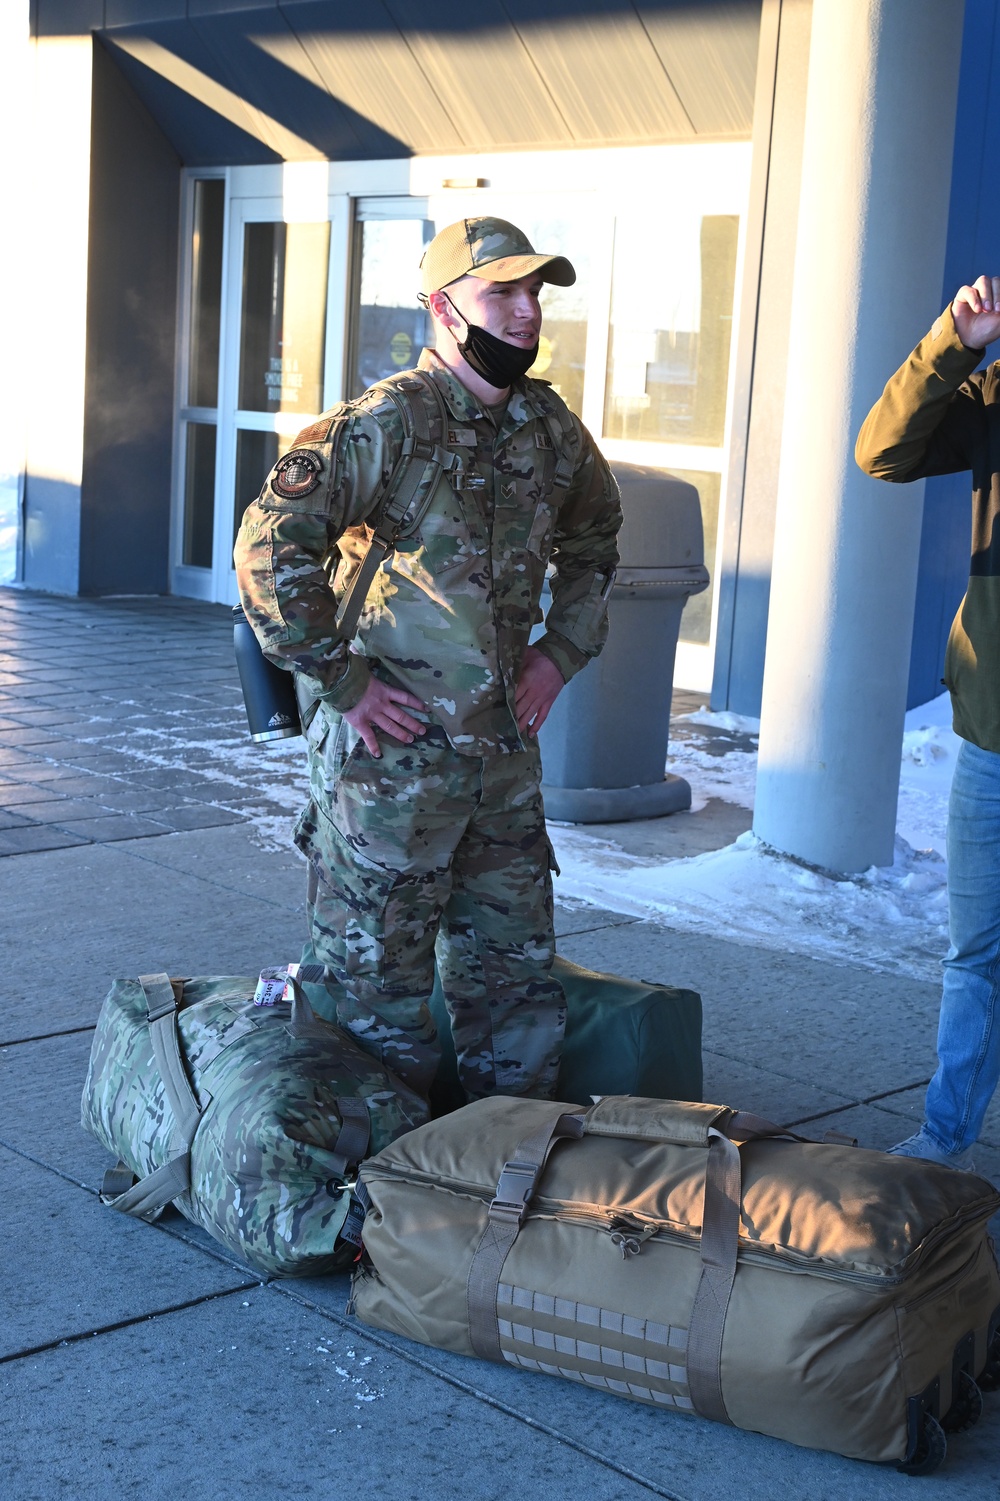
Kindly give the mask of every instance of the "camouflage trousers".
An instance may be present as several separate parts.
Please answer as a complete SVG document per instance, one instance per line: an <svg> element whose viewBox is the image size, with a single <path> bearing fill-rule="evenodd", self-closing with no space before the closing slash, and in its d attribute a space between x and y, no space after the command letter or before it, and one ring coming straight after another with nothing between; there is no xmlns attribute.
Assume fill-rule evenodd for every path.
<svg viewBox="0 0 1000 1501"><path fill-rule="evenodd" d="M552 1096L566 1018L563 992L550 973L554 952L551 853L543 819L538 749L481 758L458 754L437 725L408 747L382 737L382 759L373 759L354 729L337 714L321 706L325 723L311 750L311 798L296 827L296 842L310 862L308 901L311 938L303 958L327 965L338 1023L411 1086L426 1094L440 1058L428 1006L437 966L450 1016L461 1081L470 1099L497 1093Z"/></svg>

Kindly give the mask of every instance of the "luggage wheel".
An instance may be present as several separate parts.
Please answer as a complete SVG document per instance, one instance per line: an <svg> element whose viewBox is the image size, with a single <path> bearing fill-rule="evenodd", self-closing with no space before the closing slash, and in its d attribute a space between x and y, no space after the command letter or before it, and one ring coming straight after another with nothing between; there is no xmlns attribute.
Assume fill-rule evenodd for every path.
<svg viewBox="0 0 1000 1501"><path fill-rule="evenodd" d="M909 1475L926 1475L936 1471L946 1456L947 1438L942 1426L930 1412L920 1406L921 1398L912 1398L910 1402L910 1421L909 1425L911 1440L907 1458L898 1464L898 1470Z"/></svg>
<svg viewBox="0 0 1000 1501"><path fill-rule="evenodd" d="M983 1395L977 1383L966 1369L957 1373L952 1404L941 1420L941 1427L948 1433L959 1432L972 1428L979 1420L983 1411Z"/></svg>

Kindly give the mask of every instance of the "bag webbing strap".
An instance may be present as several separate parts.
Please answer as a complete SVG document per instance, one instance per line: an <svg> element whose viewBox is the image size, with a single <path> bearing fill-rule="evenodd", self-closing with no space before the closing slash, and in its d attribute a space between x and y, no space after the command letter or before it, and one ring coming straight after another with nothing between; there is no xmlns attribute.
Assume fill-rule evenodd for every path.
<svg viewBox="0 0 1000 1501"><path fill-rule="evenodd" d="M140 1218L153 1218L171 1201L188 1190L190 1183L190 1156L185 1152L137 1182L127 1164L121 1163L105 1173L100 1195L103 1202L121 1212Z"/></svg>
<svg viewBox="0 0 1000 1501"><path fill-rule="evenodd" d="M176 1134L183 1143L185 1150L189 1149L202 1114L202 1109L193 1093L181 1055L176 1025L178 1000L174 987L166 974L138 976L147 1005L147 1018L156 1061L173 1112Z"/></svg>
<svg viewBox="0 0 1000 1501"><path fill-rule="evenodd" d="M370 1140L371 1120L368 1110L363 1100L355 1097L337 1097L336 1104L341 1117L341 1127L333 1160L334 1170L339 1177L347 1177L349 1166L361 1164L367 1154Z"/></svg>
<svg viewBox="0 0 1000 1501"><path fill-rule="evenodd" d="M723 1398L721 1383L721 1351L725 1321L736 1273L741 1205L741 1166L738 1146L719 1130L710 1127L701 1241L702 1268L689 1322L687 1364L689 1393L697 1413L720 1423L731 1423Z"/></svg>
<svg viewBox="0 0 1000 1501"><path fill-rule="evenodd" d="M183 982L172 982L165 973L138 977L147 1006L147 1020L156 1063L173 1115L175 1134L182 1144L182 1150L158 1169L137 1181L123 1162L106 1173L101 1192L102 1201L119 1211L137 1217L152 1218L169 1202L188 1190L190 1183L190 1148L203 1112L192 1091L181 1055L176 1023L179 997L183 990Z"/></svg>
<svg viewBox="0 0 1000 1501"><path fill-rule="evenodd" d="M691 1313L688 1338L688 1382L691 1399L698 1414L719 1422L731 1423L724 1402L721 1377L721 1352L725 1322L736 1274L742 1197L741 1162L737 1141L780 1138L804 1142L811 1140L749 1112L735 1111L724 1121L722 1130L710 1126L701 1240L702 1270Z"/></svg>
<svg viewBox="0 0 1000 1501"><path fill-rule="evenodd" d="M810 1142L814 1139L801 1135L750 1112L742 1111L733 1111L726 1122L725 1127L726 1134L732 1139L742 1141L751 1139L774 1138L778 1137L801 1142Z"/></svg>
<svg viewBox="0 0 1000 1501"><path fill-rule="evenodd" d="M566 1113L553 1115L530 1135L519 1142L513 1158L504 1164L489 1211L488 1222L472 1259L467 1286L467 1303L470 1337L475 1353L482 1358L502 1362L497 1312L497 1295L505 1260L516 1239L549 1153L557 1140L564 1137L580 1139L584 1130L582 1116Z"/></svg>
<svg viewBox="0 0 1000 1501"><path fill-rule="evenodd" d="M361 565L340 601L335 618L335 629L343 639L353 639L372 582L383 561L393 550L400 535L408 535L418 526L433 498L441 473L458 465L457 456L433 440L425 404L425 392L433 398L445 429L447 425L447 414L441 394L432 378L415 371L404 382L384 381L372 387L389 398L400 415L404 430L404 440L399 458L387 483L374 525L374 533ZM413 504L422 483L426 486L420 504ZM411 389L420 393L412 401L405 393Z"/></svg>

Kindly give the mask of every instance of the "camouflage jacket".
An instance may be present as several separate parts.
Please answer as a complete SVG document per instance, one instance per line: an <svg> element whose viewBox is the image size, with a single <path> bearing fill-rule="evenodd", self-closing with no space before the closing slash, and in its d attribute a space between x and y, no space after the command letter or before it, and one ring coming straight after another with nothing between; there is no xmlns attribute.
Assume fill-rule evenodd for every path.
<svg viewBox="0 0 1000 1501"><path fill-rule="evenodd" d="M375 576L352 644L337 634L335 608L365 554L381 499L404 442L402 420L392 401L376 388L330 411L298 436L245 514L234 552L242 603L268 658L304 674L316 697L339 711L353 707L364 693L372 670L418 696L458 750L475 755L521 747L513 704L517 679L532 627L542 619L538 603L550 559L552 602L538 646L568 679L601 649L607 634L606 594L618 558L616 536L622 520L617 485L588 432L543 382L517 381L500 426L434 353L424 349L417 368L430 373L443 396L449 431L431 437L461 458L458 480L443 472L416 534L400 540ZM549 428L561 433L561 452Z"/></svg>

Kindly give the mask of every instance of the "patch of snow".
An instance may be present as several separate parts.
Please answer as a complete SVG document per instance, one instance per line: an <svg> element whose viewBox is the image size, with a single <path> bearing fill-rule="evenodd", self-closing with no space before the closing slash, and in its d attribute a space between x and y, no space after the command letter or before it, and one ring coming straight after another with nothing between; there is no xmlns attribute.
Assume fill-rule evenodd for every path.
<svg viewBox="0 0 1000 1501"><path fill-rule="evenodd" d="M700 709L680 717L684 722L723 730L733 733L746 734L755 737L759 735L760 723L759 719L740 715L726 711L712 711L703 705Z"/></svg>
<svg viewBox="0 0 1000 1501"><path fill-rule="evenodd" d="M593 839L573 827L550 829L561 871L556 890L614 911L736 941L841 960L931 980L938 978L940 960L948 943L944 861L933 851L915 851L899 838L892 868L872 868L853 879L839 879L805 867L770 850L750 831L725 848L695 857L658 863L637 859L605 841Z"/></svg>
<svg viewBox="0 0 1000 1501"><path fill-rule="evenodd" d="M947 694L907 713L901 752L901 770L894 863L845 879L811 869L768 848L750 832L723 849L683 860L631 855L612 839L588 834L585 826L549 825L561 873L555 884L560 902L590 903L613 911L750 944L821 956L936 982L947 946L946 833L948 792L960 741L951 728L950 699ZM675 722L667 770L683 775L691 784L693 813L715 797L753 810L757 752L744 743L758 735L758 720L702 709ZM726 750L727 736L741 742Z"/></svg>

